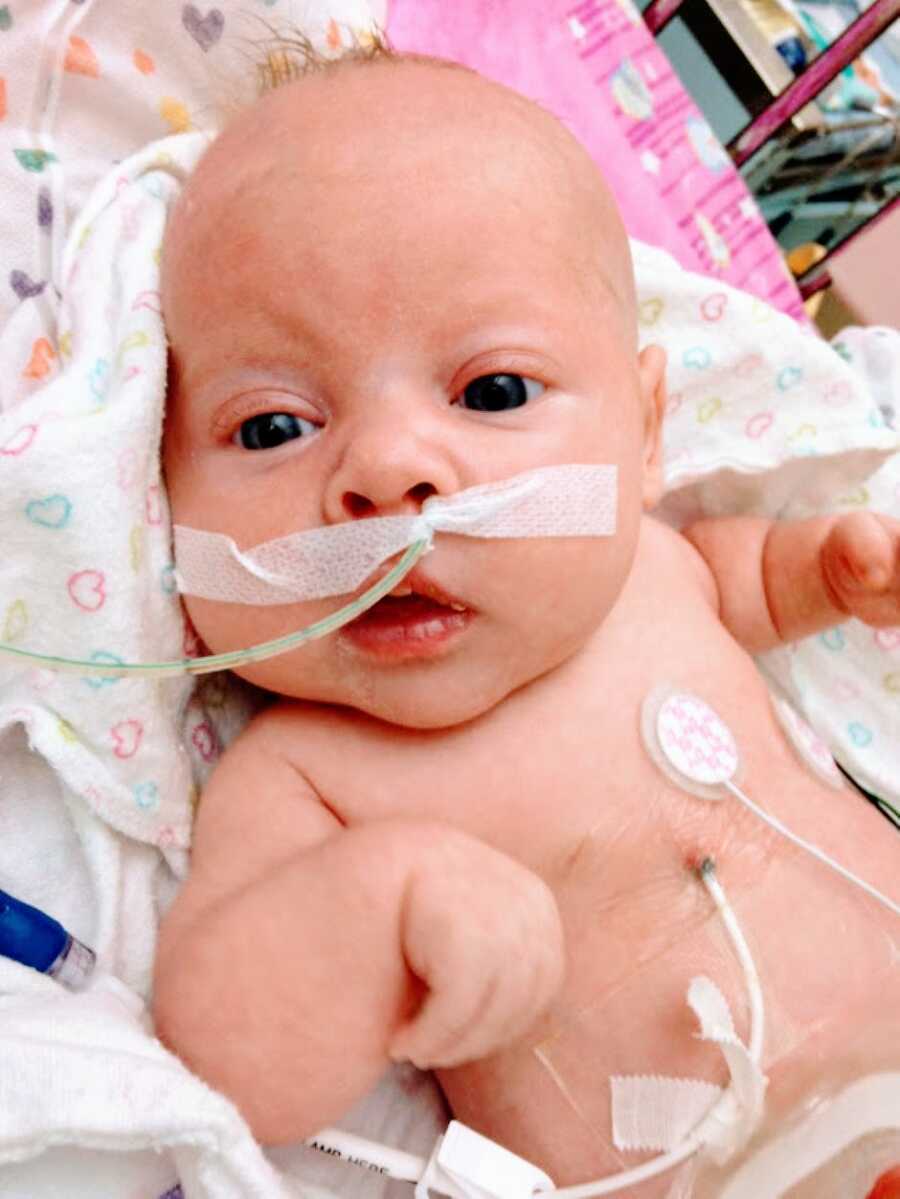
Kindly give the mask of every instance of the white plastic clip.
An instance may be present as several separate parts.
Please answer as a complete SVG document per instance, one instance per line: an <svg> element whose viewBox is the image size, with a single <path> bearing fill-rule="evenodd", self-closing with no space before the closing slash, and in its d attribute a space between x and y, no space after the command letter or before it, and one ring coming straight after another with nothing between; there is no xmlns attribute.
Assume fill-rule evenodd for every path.
<svg viewBox="0 0 900 1199"><path fill-rule="evenodd" d="M444 1135L438 1139L425 1170L415 1187L415 1199L429 1199L432 1190L455 1199L532 1199L536 1193L555 1189L552 1180L533 1164L509 1151L458 1121L451 1121Z"/></svg>

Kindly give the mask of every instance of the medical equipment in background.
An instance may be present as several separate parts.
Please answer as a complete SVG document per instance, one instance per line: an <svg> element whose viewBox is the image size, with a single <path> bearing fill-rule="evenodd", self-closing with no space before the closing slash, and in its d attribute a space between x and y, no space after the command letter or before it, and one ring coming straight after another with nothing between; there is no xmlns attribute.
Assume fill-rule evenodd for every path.
<svg viewBox="0 0 900 1199"><path fill-rule="evenodd" d="M722 86L734 94L733 111L746 114L742 127L715 130L757 199L772 231L787 250L808 242L820 243L827 253L809 266L797 281L804 299L830 285L826 258L900 203L900 94L887 106L883 85L870 112L854 111L865 91L858 79L851 105L835 111L835 86L850 96L849 70L900 17L900 0L876 0L868 6L853 0L841 0L843 31L829 41L818 34L818 21L797 19L794 4L776 20L771 0L653 0L643 8L644 22L657 39L677 16L681 39L691 38L723 76ZM792 39L792 48L805 50L806 62L783 51L784 35L802 26L802 33ZM669 29L660 42L673 62L678 59L676 40ZM685 86L696 93L696 80L685 75ZM767 11L763 21L754 20L762 6ZM824 7L807 0L809 12ZM708 115L715 128L717 116L711 109Z"/></svg>
<svg viewBox="0 0 900 1199"><path fill-rule="evenodd" d="M76 990L86 985L94 968L95 953L71 934L55 919L42 911L0 890L0 954L48 975L70 989Z"/></svg>

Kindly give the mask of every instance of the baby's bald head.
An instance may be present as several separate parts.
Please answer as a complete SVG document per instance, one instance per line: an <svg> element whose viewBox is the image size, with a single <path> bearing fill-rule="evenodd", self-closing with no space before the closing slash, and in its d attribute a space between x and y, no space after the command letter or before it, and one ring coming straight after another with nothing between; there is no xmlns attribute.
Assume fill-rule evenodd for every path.
<svg viewBox="0 0 900 1199"><path fill-rule="evenodd" d="M253 253L252 210L264 204L277 220L317 222L322 249L345 241L328 224L374 216L388 224L407 222L410 236L424 236L455 218L454 190L496 220L498 240L532 213L525 227L583 281L586 298L603 288L631 341L636 342L636 306L631 262L624 227L611 192L585 150L556 118L532 101L465 68L439 60L385 53L363 58L352 54L276 87L231 120L196 169L169 224L164 269L164 293L171 304L186 263L203 261L206 248L220 241L224 229L234 232L237 253ZM281 201L291 209L280 218L273 214ZM464 200L460 236L465 236ZM358 210L346 204L356 195Z"/></svg>

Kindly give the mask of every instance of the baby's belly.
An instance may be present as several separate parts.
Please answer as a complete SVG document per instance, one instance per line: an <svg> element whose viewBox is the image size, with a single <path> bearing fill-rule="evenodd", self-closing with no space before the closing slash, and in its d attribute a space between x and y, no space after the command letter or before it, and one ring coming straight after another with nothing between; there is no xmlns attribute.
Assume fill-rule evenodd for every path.
<svg viewBox="0 0 900 1199"><path fill-rule="evenodd" d="M724 925L698 881L686 875L680 884L650 886L642 895L585 907L570 893L564 904L572 964L566 989L542 1026L521 1046L483 1062L443 1074L440 1080L456 1116L546 1169L558 1186L595 1179L646 1161L652 1152L620 1152L612 1142L610 1078L626 1076L665 1076L727 1084L729 1074L718 1048L697 1038L697 1022L686 1001L689 984L697 975L711 978L729 1003L737 1033L746 1044L751 1039L747 981ZM791 1115L870 1072L900 1069L900 921L851 894L840 881L819 876L791 856L774 853L762 878L725 888L760 976L763 1001L762 1071L768 1078L765 1115L759 1134L771 1134ZM627 1191L637 1199L664 1197L672 1181L665 1178ZM729 873L724 862L718 876L725 881Z"/></svg>
<svg viewBox="0 0 900 1199"><path fill-rule="evenodd" d="M699 974L712 979L727 998L740 1039L749 1041L748 983L722 918L693 867L708 856L750 948L760 978L764 1005L763 1070L768 1077L765 1128L773 1128L790 1111L868 1071L900 1068L900 919L775 833L731 798L718 802L694 799L665 784L632 796L646 808L618 841L590 836L553 883L563 913L569 956L567 984L552 1012L526 1044L485 1062L447 1073L440 1079L458 1117L543 1166L558 1185L582 1182L636 1165L653 1154L618 1151L611 1141L610 1077L626 1075L666 1075L726 1084L729 1076L719 1049L697 1038L697 1022L686 1002L688 985ZM758 759L746 773L745 788L760 805L877 887L900 901L900 841L891 826L860 797L824 787L779 747L769 753L770 771L760 771ZM640 1199L666 1195L671 1178L626 1192Z"/></svg>

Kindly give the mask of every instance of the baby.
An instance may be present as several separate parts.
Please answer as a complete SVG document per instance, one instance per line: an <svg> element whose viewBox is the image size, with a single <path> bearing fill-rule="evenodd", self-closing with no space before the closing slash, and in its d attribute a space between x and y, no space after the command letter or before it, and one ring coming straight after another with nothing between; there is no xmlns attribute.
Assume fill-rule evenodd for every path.
<svg viewBox="0 0 900 1199"><path fill-rule="evenodd" d="M900 1068L900 921L731 801L711 805L683 790L654 764L640 740L642 701L662 684L698 694L724 717L741 747L743 788L782 821L896 899L900 845L883 818L854 791L828 788L793 753L750 654L857 617L876 625L900 624L900 522L869 513L783 524L754 519L704 520L678 534L646 514L661 497L660 431L666 400L663 351L637 348L635 299L627 241L612 198L590 159L556 120L535 105L461 68L409 56L341 62L279 88L236 117L201 162L172 218L165 245L163 298L172 360L164 465L175 522L232 536L241 548L317 526L418 511L426 500L556 463L615 464L619 513L614 536L488 540L444 535L391 595L335 635L238 672L277 697L227 751L202 797L189 878L162 927L155 990L158 1033L198 1073L234 1099L263 1143L296 1141L337 1120L398 1059L435 1071L457 1117L543 1167L558 1184L583 1181L639 1161L611 1144L609 1076L664 1073L726 1082L719 1053L699 1041L683 996L692 975L709 974L726 995L742 1037L749 1019L743 974L694 867L711 857L756 955L767 1007L767 1111L773 1121L821 1089L879 1068ZM335 610L335 599L261 608L188 597L186 607L204 643L216 653L277 637ZM664 1194L669 1178L628 1194Z"/></svg>

